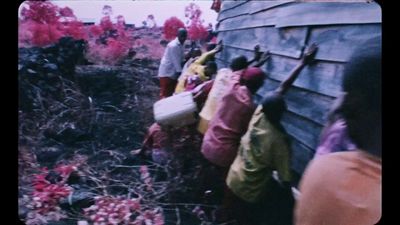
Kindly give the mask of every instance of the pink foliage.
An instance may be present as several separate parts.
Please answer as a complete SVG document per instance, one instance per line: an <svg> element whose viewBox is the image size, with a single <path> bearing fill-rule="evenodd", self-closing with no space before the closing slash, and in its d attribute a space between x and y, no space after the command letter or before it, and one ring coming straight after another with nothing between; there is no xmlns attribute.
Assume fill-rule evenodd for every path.
<svg viewBox="0 0 400 225"><path fill-rule="evenodd" d="M147 209L148 210L143 210L139 199L126 199L121 197L103 196L96 196L95 199L95 204L89 207L84 209L84 213L87 218L94 224L131 224L138 225L144 224L163 225L164 221L162 213L157 209L153 210ZM132 216L136 214L139 216Z"/></svg>
<svg viewBox="0 0 400 225"><path fill-rule="evenodd" d="M188 17L191 21L195 20L196 21L200 20L200 17L202 13L199 6L194 3L190 3L189 5L185 7L185 17Z"/></svg>
<svg viewBox="0 0 400 225"><path fill-rule="evenodd" d="M185 27L183 22L176 17L171 17L165 21L163 30L164 36L167 40L173 40L177 35L177 31L180 29L178 28L183 28Z"/></svg>
<svg viewBox="0 0 400 225"><path fill-rule="evenodd" d="M101 64L106 64L113 65L117 63L125 57L127 56L129 49L129 40L127 39L123 40L122 39L107 38L106 43L106 45L94 42L93 41L89 43L89 49L87 55L87 57L90 61Z"/></svg>
<svg viewBox="0 0 400 225"><path fill-rule="evenodd" d="M63 27L63 36L70 36L74 38L75 39L85 39L85 41L88 37L88 35L85 30L82 22L78 21L70 21L72 22L67 22Z"/></svg>
<svg viewBox="0 0 400 225"><path fill-rule="evenodd" d="M190 22L190 23L187 29L188 29L188 36L190 40L194 40L195 41L199 40L203 40L208 36L208 32L205 26L204 27L200 18L202 13L199 6L194 3L190 3L189 5L185 7L185 17L189 18Z"/></svg>
<svg viewBox="0 0 400 225"><path fill-rule="evenodd" d="M21 16L23 21L31 20L32 21L43 24L51 23L55 23L57 22L59 18L58 13L58 7L51 3L52 2L44 1L27 1L26 4L28 4L29 8L30 9L28 9L24 7L21 12Z"/></svg>
<svg viewBox="0 0 400 225"><path fill-rule="evenodd" d="M90 33L91 37L95 37L96 38L100 36L104 31L100 26L96 25L91 25L89 28L89 35Z"/></svg>
<svg viewBox="0 0 400 225"><path fill-rule="evenodd" d="M208 33L207 29L201 24L199 23L193 23L188 26L188 36L190 40L203 40L208 37Z"/></svg>
<svg viewBox="0 0 400 225"><path fill-rule="evenodd" d="M32 206L35 211L41 215L45 215L49 213L59 211L58 203L60 199L68 196L71 192L72 188L65 184L66 181L71 173L77 169L74 165L60 165L53 170L58 173L59 173L62 179L56 183L52 183L45 178L50 173L46 168L42 169L42 173L34 175L33 188L34 186Z"/></svg>
<svg viewBox="0 0 400 225"><path fill-rule="evenodd" d="M24 7L21 12L21 19L19 22L19 44L21 47L38 46L43 46L57 42L60 37L67 36L71 36L76 39L86 38L82 23L76 20L72 10L68 7L60 8L47 1L29 1L25 3L29 6L28 7Z"/></svg>
<svg viewBox="0 0 400 225"><path fill-rule="evenodd" d="M72 9L68 7L63 7L65 8L61 8L59 11L60 15L64 17L75 17L75 16Z"/></svg>
<svg viewBox="0 0 400 225"><path fill-rule="evenodd" d="M105 16L101 19L100 23L100 27L105 31L108 31L113 29L114 26L113 25L109 16Z"/></svg>
<svg viewBox="0 0 400 225"><path fill-rule="evenodd" d="M125 58L128 54L129 50L133 44L132 33L134 32L126 30L124 17L120 15L117 18L117 23L113 24L110 18L111 17L107 15L102 18L99 26L94 25L89 28L89 35L92 39L89 39L89 48L87 52L86 57L88 60L97 64L107 64L112 65L116 64ZM113 10L108 6L104 6L107 12Z"/></svg>
<svg viewBox="0 0 400 225"><path fill-rule="evenodd" d="M115 24L111 21L110 16L112 10L110 6L105 7L104 16L99 25L86 26L80 21L76 17L71 9L67 7L61 8L54 5L48 1L29 1L22 10L19 22L19 47L44 46L55 43L62 37L66 36L70 36L76 39L83 39L87 41L88 45L86 53L86 58L90 61L96 64L108 64L113 65L118 63L128 56L129 49L133 48L138 49L138 53L144 56L156 59L161 58L163 50L159 43L160 40L155 38L151 35L135 41L133 37L133 30L126 28L123 16L119 15ZM170 40L176 37L177 30L184 26L183 22L175 17L166 22L164 29L164 35Z"/></svg>
<svg viewBox="0 0 400 225"><path fill-rule="evenodd" d="M122 15L118 15L120 16L117 16L117 26L120 27L124 28L125 26L125 20L123 16Z"/></svg>

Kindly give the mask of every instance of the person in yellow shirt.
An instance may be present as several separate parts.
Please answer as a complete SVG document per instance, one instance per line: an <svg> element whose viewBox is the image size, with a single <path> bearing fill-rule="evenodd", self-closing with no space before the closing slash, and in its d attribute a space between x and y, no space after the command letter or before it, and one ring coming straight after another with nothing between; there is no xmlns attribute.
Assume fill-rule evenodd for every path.
<svg viewBox="0 0 400 225"><path fill-rule="evenodd" d="M192 75L196 75L201 81L205 81L211 79L212 75L216 73L216 67L211 63L207 63L208 60L217 53L221 51L222 51L222 42L220 42L214 49L203 54L189 66L185 72L179 77L177 86L175 90L175 94L185 91L185 87L187 83L187 79Z"/></svg>
<svg viewBox="0 0 400 225"><path fill-rule="evenodd" d="M298 65L293 69L291 73L280 85L276 90L270 93L265 96L251 118L246 134L242 137L236 158L231 165L226 180L228 188L226 193L225 202L230 198L233 203L224 205L229 210L233 210L233 217L240 211L243 215L237 218L240 225L248 224L253 225L259 224L263 221L268 221L268 224L277 224L278 220L282 224L287 224L292 221L290 220L294 199L291 195L291 187L290 146L287 133L280 122L286 107L283 97L306 65L312 62L317 50L317 46L313 44L307 50ZM273 196L279 193L282 193L280 202L288 202L281 209L273 212L262 212L270 208L268 204L272 202ZM277 173L283 189L276 188L278 185L273 176L274 169ZM275 204L275 208L281 207Z"/></svg>

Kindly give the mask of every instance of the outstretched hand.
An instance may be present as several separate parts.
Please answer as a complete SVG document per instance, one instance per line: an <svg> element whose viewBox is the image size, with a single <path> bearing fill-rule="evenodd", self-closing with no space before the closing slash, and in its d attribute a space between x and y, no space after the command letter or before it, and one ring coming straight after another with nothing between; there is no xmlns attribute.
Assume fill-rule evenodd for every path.
<svg viewBox="0 0 400 225"><path fill-rule="evenodd" d="M257 61L259 61L263 53L263 52L260 51L260 47L261 46L257 45L254 47L254 59Z"/></svg>
<svg viewBox="0 0 400 225"><path fill-rule="evenodd" d="M271 56L269 51L265 51L267 52L262 53L259 61L267 61Z"/></svg>
<svg viewBox="0 0 400 225"><path fill-rule="evenodd" d="M313 61L317 51L318 47L316 43L313 43L304 53L303 57L302 58L302 63L304 64L308 64L312 62Z"/></svg>
<svg viewBox="0 0 400 225"><path fill-rule="evenodd" d="M223 46L222 41L221 39L216 46L215 48L216 52L219 52L223 50Z"/></svg>

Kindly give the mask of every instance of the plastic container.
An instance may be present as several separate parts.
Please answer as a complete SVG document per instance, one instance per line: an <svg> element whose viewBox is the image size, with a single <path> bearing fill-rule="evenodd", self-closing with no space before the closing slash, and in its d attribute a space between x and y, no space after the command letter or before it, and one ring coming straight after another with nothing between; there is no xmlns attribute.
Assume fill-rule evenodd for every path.
<svg viewBox="0 0 400 225"><path fill-rule="evenodd" d="M198 122L198 117L197 106L193 99L192 92L182 92L182 93L165 98L158 101L154 104L153 108L155 121L161 126L177 128L192 124Z"/></svg>

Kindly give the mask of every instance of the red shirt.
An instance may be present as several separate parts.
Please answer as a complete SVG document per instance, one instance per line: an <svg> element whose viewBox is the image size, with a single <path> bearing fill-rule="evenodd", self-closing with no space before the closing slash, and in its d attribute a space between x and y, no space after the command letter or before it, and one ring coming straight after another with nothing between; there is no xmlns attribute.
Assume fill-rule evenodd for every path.
<svg viewBox="0 0 400 225"><path fill-rule="evenodd" d="M204 137L201 151L205 157L211 162L222 167L227 167L231 165L237 153L239 146L241 137L246 133L250 120L257 106L253 102L251 93L246 86L240 85L239 81L241 73L233 73L232 78L232 82L217 108L217 112L210 122L209 127Z"/></svg>

